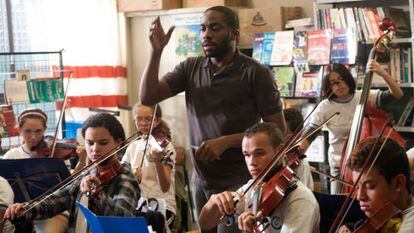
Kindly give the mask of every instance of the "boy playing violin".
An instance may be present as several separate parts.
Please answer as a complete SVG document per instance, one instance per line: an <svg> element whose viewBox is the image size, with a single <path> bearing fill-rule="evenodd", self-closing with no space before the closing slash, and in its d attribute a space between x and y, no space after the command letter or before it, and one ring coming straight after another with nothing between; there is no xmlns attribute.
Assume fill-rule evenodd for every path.
<svg viewBox="0 0 414 233"><path fill-rule="evenodd" d="M375 156L383 143L384 145L378 156L370 171L364 171L357 187L356 197L358 200L362 210L368 218L374 219L378 218L376 214L379 211L388 203L393 205L402 211L395 216L388 216L393 219L389 221L382 226L379 226L382 232L387 232L410 233L414 232L414 207L409 184L410 173L408 160L405 150L397 143L393 139L388 139L384 142L385 138L380 138L378 143L375 147L376 137L370 137L360 142L353 151L347 165L352 171L353 182L356 182L358 176L361 172L364 163L370 153L371 149L375 146L374 154ZM350 232L347 226L342 226L338 232ZM370 164L375 160L371 159Z"/></svg>
<svg viewBox="0 0 414 233"><path fill-rule="evenodd" d="M220 225L220 220L223 215L230 215L236 210L236 215L240 213L238 217L238 228L243 231L248 232L252 232L257 224L255 218L269 217L270 223L265 232L319 232L319 206L314 196L310 190L298 180L294 178L288 185L291 191L286 193L281 202L277 204L271 212L269 216L261 216L260 210L256 216L249 208L251 201L252 191L247 192L244 198L240 195L254 180L251 180L236 192L224 192L212 195L206 204L202 209L199 218L199 224L202 229L209 229L219 224L220 229L226 228L222 222ZM271 161L276 154L276 149L281 143L283 139L283 135L275 124L271 123L260 123L251 127L244 132L244 137L242 143L242 149L249 172L255 180L259 175ZM234 197L241 199L237 206L234 205ZM279 170L283 169L281 162L274 169Z"/></svg>

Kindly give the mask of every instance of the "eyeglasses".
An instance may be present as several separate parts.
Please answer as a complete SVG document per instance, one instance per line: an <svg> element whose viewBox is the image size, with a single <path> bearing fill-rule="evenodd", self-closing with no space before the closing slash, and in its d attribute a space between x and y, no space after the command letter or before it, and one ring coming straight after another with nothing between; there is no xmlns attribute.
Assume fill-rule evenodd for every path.
<svg viewBox="0 0 414 233"><path fill-rule="evenodd" d="M147 123L151 122L152 118L151 116L144 117L136 116L135 119L135 121L140 122L145 122Z"/></svg>
<svg viewBox="0 0 414 233"><path fill-rule="evenodd" d="M338 85L342 82L344 82L344 78L341 76L338 77L338 78L331 80L329 80L329 85L331 86Z"/></svg>

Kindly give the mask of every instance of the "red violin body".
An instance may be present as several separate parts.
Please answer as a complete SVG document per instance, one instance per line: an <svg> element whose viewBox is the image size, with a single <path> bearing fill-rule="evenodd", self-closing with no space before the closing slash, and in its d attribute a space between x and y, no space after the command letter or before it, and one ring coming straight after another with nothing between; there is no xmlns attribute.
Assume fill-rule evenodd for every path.
<svg viewBox="0 0 414 233"><path fill-rule="evenodd" d="M118 171L123 167L117 159L112 159L109 163L101 166L99 166L97 174L97 176L102 183L104 183L114 178L118 173Z"/></svg>
<svg viewBox="0 0 414 233"><path fill-rule="evenodd" d="M38 145L32 148L31 149L30 154L30 158L45 158L49 157L60 158L65 160L77 156L76 149L77 148L76 139L67 139L63 141L57 141L55 146L55 150L53 154L54 155L51 155L52 149L49 142L51 140L49 137L45 137L45 139L41 141Z"/></svg>

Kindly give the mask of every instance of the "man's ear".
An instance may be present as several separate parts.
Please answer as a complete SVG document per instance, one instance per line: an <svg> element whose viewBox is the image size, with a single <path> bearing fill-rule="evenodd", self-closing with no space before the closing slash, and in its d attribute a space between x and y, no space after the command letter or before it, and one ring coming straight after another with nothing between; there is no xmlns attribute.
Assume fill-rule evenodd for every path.
<svg viewBox="0 0 414 233"><path fill-rule="evenodd" d="M235 40L237 44L239 44L240 34L240 30L238 29L236 29L232 31L234 40Z"/></svg>

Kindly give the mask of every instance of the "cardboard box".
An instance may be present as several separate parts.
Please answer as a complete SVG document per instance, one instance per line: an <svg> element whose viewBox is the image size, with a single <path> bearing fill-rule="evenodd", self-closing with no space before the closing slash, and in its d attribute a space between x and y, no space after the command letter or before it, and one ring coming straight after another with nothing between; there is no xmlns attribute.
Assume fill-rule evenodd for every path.
<svg viewBox="0 0 414 233"><path fill-rule="evenodd" d="M183 0L183 4L184 8L192 8L209 7L221 5L221 6L225 6L238 7L247 6L247 0Z"/></svg>
<svg viewBox="0 0 414 233"><path fill-rule="evenodd" d="M239 45L242 46L248 47L252 45L254 40L254 34L262 32L277 31L284 31L284 24L287 20L298 16L290 12L286 12L287 8L277 7L275 8L259 8L241 9L237 9L238 14L240 23L240 36ZM294 7L296 10L292 12L297 12L296 6Z"/></svg>
<svg viewBox="0 0 414 233"><path fill-rule="evenodd" d="M160 10L169 9L182 8L182 0L118 0L118 11L121 12L146 11L147 10Z"/></svg>

